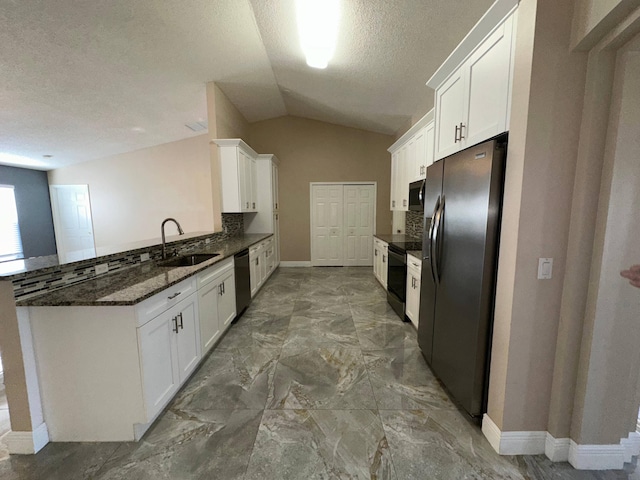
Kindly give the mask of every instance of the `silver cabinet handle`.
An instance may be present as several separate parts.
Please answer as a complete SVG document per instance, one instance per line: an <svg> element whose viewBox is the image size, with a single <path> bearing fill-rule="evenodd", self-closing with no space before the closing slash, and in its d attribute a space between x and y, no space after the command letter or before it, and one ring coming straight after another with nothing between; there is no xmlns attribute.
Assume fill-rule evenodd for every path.
<svg viewBox="0 0 640 480"><path fill-rule="evenodd" d="M174 328L172 328L172 331L177 334L178 332L178 325L177 318L179 317L175 316L177 317L173 317L172 321L174 322Z"/></svg>
<svg viewBox="0 0 640 480"><path fill-rule="evenodd" d="M180 329L184 329L183 324L183 317L182 313L179 313L180 322L179 325Z"/></svg>
<svg viewBox="0 0 640 480"><path fill-rule="evenodd" d="M386 263L386 256L383 255L382 260L383 263Z"/></svg>
<svg viewBox="0 0 640 480"><path fill-rule="evenodd" d="M246 202L246 209L249 209L249 202Z"/></svg>
<svg viewBox="0 0 640 480"><path fill-rule="evenodd" d="M171 300L177 297L182 293L180 292L178 292L170 296L168 296L168 299Z"/></svg>
<svg viewBox="0 0 640 480"><path fill-rule="evenodd" d="M414 262L413 262L411 262L413 266L418 267L420 266L416 263Z"/></svg>
<svg viewBox="0 0 640 480"><path fill-rule="evenodd" d="M255 206L255 202L253 202L252 207L253 209L257 208Z"/></svg>
<svg viewBox="0 0 640 480"><path fill-rule="evenodd" d="M466 127L461 121L459 130L460 134L459 140L461 141L466 138L463 136L462 131L463 133L463 128L467 128Z"/></svg>
<svg viewBox="0 0 640 480"><path fill-rule="evenodd" d="M403 199L403 206L407 206L407 200L405 199Z"/></svg>
<svg viewBox="0 0 640 480"><path fill-rule="evenodd" d="M395 205L396 203L394 199L392 202L392 207L393 207L397 206Z"/></svg>
<svg viewBox="0 0 640 480"><path fill-rule="evenodd" d="M378 251L376 250L374 250L374 256L378 257L376 256L378 256Z"/></svg>
<svg viewBox="0 0 640 480"><path fill-rule="evenodd" d="M457 124L455 127L455 136L454 143L457 143L459 141L458 134L459 127Z"/></svg>

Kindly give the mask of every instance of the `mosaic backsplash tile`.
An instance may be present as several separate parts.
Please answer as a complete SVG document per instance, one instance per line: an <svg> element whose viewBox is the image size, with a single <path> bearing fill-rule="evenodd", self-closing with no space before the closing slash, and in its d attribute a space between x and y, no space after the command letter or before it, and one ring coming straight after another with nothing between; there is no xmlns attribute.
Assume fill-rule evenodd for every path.
<svg viewBox="0 0 640 480"><path fill-rule="evenodd" d="M421 239L423 234L423 212L415 211L407 211L406 215L405 234L409 236Z"/></svg>
<svg viewBox="0 0 640 480"><path fill-rule="evenodd" d="M15 299L26 299L53 290L95 278L95 265L109 263L109 273L120 271L140 263L140 254L149 253L151 260L160 260L162 256L161 251L161 245L149 247L62 265L51 267L35 272L28 272L16 275L12 280ZM211 243L221 242L244 233L243 214L222 214L222 221L223 231L216 233L169 244L166 249L170 252L175 251L179 254L185 254L191 251L204 248L207 240Z"/></svg>

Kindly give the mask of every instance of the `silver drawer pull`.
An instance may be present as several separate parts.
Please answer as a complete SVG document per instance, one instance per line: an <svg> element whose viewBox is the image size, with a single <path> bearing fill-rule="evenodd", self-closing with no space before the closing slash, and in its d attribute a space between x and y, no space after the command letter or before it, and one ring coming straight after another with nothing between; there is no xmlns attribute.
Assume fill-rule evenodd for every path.
<svg viewBox="0 0 640 480"><path fill-rule="evenodd" d="M168 297L169 300L171 300L175 298L181 294L181 292L178 292Z"/></svg>
<svg viewBox="0 0 640 480"><path fill-rule="evenodd" d="M416 263L412 262L411 262L413 266L418 267L420 266Z"/></svg>

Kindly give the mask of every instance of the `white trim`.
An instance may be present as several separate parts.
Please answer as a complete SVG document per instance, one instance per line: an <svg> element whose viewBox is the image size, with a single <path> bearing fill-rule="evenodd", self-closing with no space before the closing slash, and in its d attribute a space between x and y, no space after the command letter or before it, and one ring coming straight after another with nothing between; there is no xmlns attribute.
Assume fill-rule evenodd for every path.
<svg viewBox="0 0 640 480"><path fill-rule="evenodd" d="M34 454L41 450L49 441L49 434L45 423L43 423L32 431L9 431L3 438L10 454Z"/></svg>
<svg viewBox="0 0 640 480"><path fill-rule="evenodd" d="M501 455L534 455L543 454L545 450L546 431L528 431L502 432L486 413L483 418L482 427L482 431L495 451Z"/></svg>
<svg viewBox="0 0 640 480"><path fill-rule="evenodd" d="M222 147L226 146L237 147L241 147L253 156L254 158L258 156L257 152L250 147L246 142L239 138L233 139L215 139L211 140L210 144L213 143L217 145Z"/></svg>
<svg viewBox="0 0 640 480"><path fill-rule="evenodd" d="M622 438L621 443L625 450L625 463L629 463L632 461L632 457L640 455L640 433L636 432L631 432L628 436L628 438Z"/></svg>
<svg viewBox="0 0 640 480"><path fill-rule="evenodd" d="M570 464L575 468L581 470L601 470L622 469L624 464L625 456L625 448L621 445L579 445L570 439L570 446L568 458Z"/></svg>
<svg viewBox="0 0 640 480"><path fill-rule="evenodd" d="M420 130L425 127L434 120L435 116L434 107L428 112L420 119L395 142L386 150L392 154L396 151L410 139Z"/></svg>
<svg viewBox="0 0 640 480"><path fill-rule="evenodd" d="M561 438L557 439L548 432L546 433L545 448L545 454L551 461L556 462L564 462L568 461L570 445L570 438Z"/></svg>
<svg viewBox="0 0 640 480"><path fill-rule="evenodd" d="M312 266L310 261L281 261L280 263L280 267L288 268L289 267L310 267Z"/></svg>

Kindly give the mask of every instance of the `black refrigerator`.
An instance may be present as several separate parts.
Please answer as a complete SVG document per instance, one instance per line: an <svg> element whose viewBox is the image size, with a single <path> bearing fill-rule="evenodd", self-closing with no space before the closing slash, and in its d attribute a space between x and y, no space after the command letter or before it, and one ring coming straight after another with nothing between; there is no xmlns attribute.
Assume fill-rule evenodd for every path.
<svg viewBox="0 0 640 480"><path fill-rule="evenodd" d="M428 166L424 194L424 221L422 276L418 336L419 344L426 361L454 399L472 416L480 416L485 412L488 383L488 368L493 317L498 246L506 150L506 135L470 148Z"/></svg>

